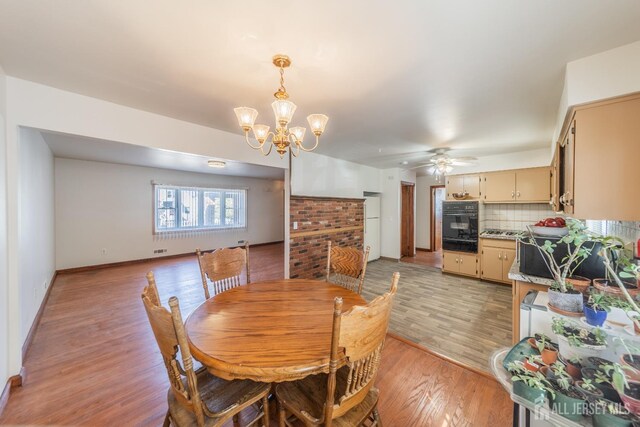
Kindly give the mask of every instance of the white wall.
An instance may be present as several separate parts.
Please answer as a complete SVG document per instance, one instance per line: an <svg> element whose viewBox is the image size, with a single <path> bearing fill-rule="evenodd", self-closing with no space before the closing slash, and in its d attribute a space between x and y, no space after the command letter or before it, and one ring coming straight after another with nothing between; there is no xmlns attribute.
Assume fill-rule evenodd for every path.
<svg viewBox="0 0 640 427"><path fill-rule="evenodd" d="M565 84L558 113L558 120L554 137L555 142L558 138L568 107L580 104L640 91L640 41L629 44L594 55L576 60L568 63L566 69Z"/></svg>
<svg viewBox="0 0 640 427"><path fill-rule="evenodd" d="M416 183L416 176L414 171L407 171L396 168L380 170L381 200L381 256L395 259L399 259L401 255L401 181ZM416 204L414 203L414 221L416 216ZM414 223L414 242L415 238L416 227ZM414 192L414 202L416 196Z"/></svg>
<svg viewBox="0 0 640 427"><path fill-rule="evenodd" d="M207 249L237 245L239 240L247 240L252 244L280 241L284 240L284 181L195 173L98 162L56 158L55 167L56 253L56 268L61 269L193 252L196 248ZM248 188L247 208L248 226L246 230L235 230L153 235L152 196L152 181L164 184L175 185L226 188ZM167 253L154 256L153 249L168 249ZM103 247L107 253L102 255Z"/></svg>
<svg viewBox="0 0 640 427"><path fill-rule="evenodd" d="M52 153L37 130L21 128L20 133L20 179L19 266L20 322L20 342L24 343L55 271L54 199L54 162Z"/></svg>
<svg viewBox="0 0 640 427"><path fill-rule="evenodd" d="M548 148L511 153L500 154L496 155L480 157L469 166L456 166L451 174L457 174L474 173L523 168L546 166L550 166L552 158L552 154Z"/></svg>
<svg viewBox="0 0 640 427"><path fill-rule="evenodd" d="M9 376L9 328L7 272L7 234L6 173L6 77L0 66L0 387L4 387Z"/></svg>
<svg viewBox="0 0 640 427"><path fill-rule="evenodd" d="M433 175L417 177L416 188L416 246L425 249L431 249L430 243L430 223L431 201L431 192L430 187L437 185L444 185L444 178L438 183Z"/></svg>
<svg viewBox="0 0 640 427"><path fill-rule="evenodd" d="M319 154L305 152L292 159L291 170L291 185L292 195L307 196L357 198L363 198L363 192L380 192L380 170L375 168Z"/></svg>

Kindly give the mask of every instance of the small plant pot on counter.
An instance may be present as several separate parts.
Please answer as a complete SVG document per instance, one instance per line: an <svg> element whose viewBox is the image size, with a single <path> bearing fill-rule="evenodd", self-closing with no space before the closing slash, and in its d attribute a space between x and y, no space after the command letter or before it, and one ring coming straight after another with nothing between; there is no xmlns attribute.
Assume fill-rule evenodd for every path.
<svg viewBox="0 0 640 427"><path fill-rule="evenodd" d="M541 353L542 360L545 365L551 365L557 361L558 357L558 350L554 348L544 348L542 352Z"/></svg>
<svg viewBox="0 0 640 427"><path fill-rule="evenodd" d="M598 389L602 391L605 399L617 403L623 403L617 391L608 383L596 383L596 369L591 367L587 367L582 369L583 379L587 379L591 380Z"/></svg>
<svg viewBox="0 0 640 427"><path fill-rule="evenodd" d="M583 310L583 295L579 292L575 290L569 290L565 293L550 289L549 288L548 295L549 303L552 307L565 312L581 313Z"/></svg>
<svg viewBox="0 0 640 427"><path fill-rule="evenodd" d="M604 398L604 393L598 388L594 385L588 390L583 387L583 381L576 381L575 385L578 391L583 394L584 399L590 402L594 402L598 399Z"/></svg>
<svg viewBox="0 0 640 427"><path fill-rule="evenodd" d="M628 381L628 386L624 388L624 393L620 396L624 404L625 408L631 412L635 415L640 415L640 382L636 381Z"/></svg>
<svg viewBox="0 0 640 427"><path fill-rule="evenodd" d="M578 381L582 379L582 372L581 374L582 365L579 361L575 360L571 361L572 360L565 360L564 362L566 366L566 370L569 375L576 381Z"/></svg>
<svg viewBox="0 0 640 427"><path fill-rule="evenodd" d="M583 344L579 347L572 346L567 338L563 336L558 336L559 351L561 356L565 360L577 358L584 361L588 357L600 355L606 349L606 345L595 345Z"/></svg>
<svg viewBox="0 0 640 427"><path fill-rule="evenodd" d="M608 401L605 399L598 400L593 414L592 421L593 427L632 427L637 418L623 406L614 402Z"/></svg>
<svg viewBox="0 0 640 427"><path fill-rule="evenodd" d="M554 412L563 417L577 422L581 420L583 416L587 414L587 402L583 395L578 390L571 386L568 390L556 390L554 394L549 393L549 408Z"/></svg>
<svg viewBox="0 0 640 427"><path fill-rule="evenodd" d="M585 277L579 276L571 276L573 277L566 278L565 281L570 284L573 288L579 292L584 295L589 295L589 289L591 285L591 280Z"/></svg>
<svg viewBox="0 0 640 427"><path fill-rule="evenodd" d="M586 322L590 325L598 327L602 326L606 320L608 314L606 310L602 309L595 309L588 305L590 304L584 304L584 311Z"/></svg>

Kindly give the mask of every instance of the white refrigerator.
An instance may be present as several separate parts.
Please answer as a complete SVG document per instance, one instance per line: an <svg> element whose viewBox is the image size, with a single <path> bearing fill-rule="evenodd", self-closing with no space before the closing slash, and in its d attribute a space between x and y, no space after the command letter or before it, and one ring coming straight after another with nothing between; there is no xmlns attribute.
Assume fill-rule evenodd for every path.
<svg viewBox="0 0 640 427"><path fill-rule="evenodd" d="M380 259L380 197L365 197L365 215L364 238L364 247L370 246L369 261Z"/></svg>

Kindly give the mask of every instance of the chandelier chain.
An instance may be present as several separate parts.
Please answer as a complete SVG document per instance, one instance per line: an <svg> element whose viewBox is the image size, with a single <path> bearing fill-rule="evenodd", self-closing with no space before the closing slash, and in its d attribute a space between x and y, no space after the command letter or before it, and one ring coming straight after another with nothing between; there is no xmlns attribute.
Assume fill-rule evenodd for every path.
<svg viewBox="0 0 640 427"><path fill-rule="evenodd" d="M284 69L281 64L280 69L280 87L281 91L286 93L286 90L284 84Z"/></svg>

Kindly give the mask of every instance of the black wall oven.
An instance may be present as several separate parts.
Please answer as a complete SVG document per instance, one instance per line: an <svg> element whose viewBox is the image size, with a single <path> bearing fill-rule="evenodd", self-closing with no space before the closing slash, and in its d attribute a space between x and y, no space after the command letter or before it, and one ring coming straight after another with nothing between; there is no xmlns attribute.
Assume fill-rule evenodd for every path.
<svg viewBox="0 0 640 427"><path fill-rule="evenodd" d="M478 249L478 210L479 206L477 201L443 201L442 241L444 250L459 251L464 252L477 253Z"/></svg>

